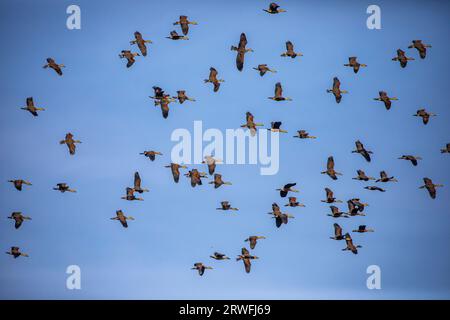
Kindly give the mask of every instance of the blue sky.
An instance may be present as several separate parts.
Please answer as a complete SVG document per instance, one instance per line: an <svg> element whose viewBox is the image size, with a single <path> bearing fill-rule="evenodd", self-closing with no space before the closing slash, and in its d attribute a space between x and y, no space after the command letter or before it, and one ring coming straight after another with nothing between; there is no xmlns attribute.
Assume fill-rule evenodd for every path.
<svg viewBox="0 0 450 320"><path fill-rule="evenodd" d="M443 1L338 1L279 1L288 12L276 16L263 13L269 1L165 1L159 4L143 1L112 2L100 1L0 1L0 31L5 48L1 51L0 166L0 197L1 201L0 240L3 251L16 244L31 257L14 259L4 253L0 257L0 298L69 299L301 299L305 298L354 299L450 298L450 235L448 155L438 152L450 139L447 93L450 46L448 24L450 4ZM234 184L216 189L207 184L193 189L184 176L174 185L169 169L162 167L170 162L171 132L178 128L193 129L193 121L202 119L204 128L235 129L245 121L245 111L251 111L258 122L282 121L288 133L280 138L280 173L262 177L256 165L222 165L216 170ZM364 223L376 230L375 234L353 234L354 242L363 246L357 255L341 251L346 244L328 239L334 229L328 206L319 200L324 198L324 187L330 187L342 201L358 196L370 204L365 217L338 220L346 232ZM272 203L284 204L275 189L288 182L298 182L299 198L307 207L285 210L297 217L278 230L267 213ZM208 255L217 250L234 258L251 234L266 235L253 252L261 258L254 263L251 274L245 274L241 261L212 261ZM156 84L172 94L183 88L198 101L172 105L168 120L148 97ZM129 47L136 29L151 41L147 58L140 57L130 70L116 55ZM400 181L385 185L386 194L364 190L365 183L352 180L358 168L375 177L384 169ZM188 42L165 39L181 13L200 23L190 29ZM125 187L131 185L134 171L139 171L148 192L139 203L121 200ZM231 45L237 45L240 33L245 31L252 53L247 54L243 72L237 71ZM372 3L381 6L382 30L366 29L366 7ZM65 269L72 264L81 266L82 290L67 290ZM366 268L375 263L382 271L382 290L366 289ZM66 7L72 3L81 6L81 30L66 29ZM425 176L445 185L434 200L419 188ZM73 157L58 142L70 131L83 142ZM217 94L203 82L213 65L225 81ZM335 75L341 80L342 88L349 91L338 105L327 91ZM321 173L329 155L334 155L337 170L344 174L336 182ZM432 45L425 60L418 59L418 51L406 49L412 39L421 39ZM47 108L37 119L19 109L31 95L37 105ZM285 95L295 99L281 104L268 100L276 82L282 81ZM374 153L371 164L351 152L358 138ZM381 89L398 98L389 112L373 99ZM136 218L126 230L110 219L118 208ZM48 56L67 66L62 77L41 68ZM6 217L14 210L33 217L17 231ZM305 55L294 60L280 57L288 39ZM399 47L415 58L404 70L392 58ZM437 114L426 127L412 115L422 106ZM353 55L368 66L357 74L342 65ZM29 179L34 185L18 193L6 180L14 178ZM252 67L264 62L279 71L261 78ZM230 214L215 210L223 199L231 201L241 211ZM189 268L198 260L215 268L201 277ZM403 154L414 154L424 158L417 167L396 159ZM308 141L291 138L297 129L306 129L319 139ZM51 188L62 181L79 191L75 194L60 194ZM138 153L151 148L165 154L152 163Z"/></svg>

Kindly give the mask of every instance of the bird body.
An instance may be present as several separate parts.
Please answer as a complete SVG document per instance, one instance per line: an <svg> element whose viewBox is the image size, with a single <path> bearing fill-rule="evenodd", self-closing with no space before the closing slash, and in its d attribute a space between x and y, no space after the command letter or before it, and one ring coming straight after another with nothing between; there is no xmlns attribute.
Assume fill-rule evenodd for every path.
<svg viewBox="0 0 450 320"><path fill-rule="evenodd" d="M367 67L367 65L365 64L361 64L357 61L357 57L349 57L349 62L348 64L344 64L344 66L351 67L352 67L355 74L359 72L360 67Z"/></svg>

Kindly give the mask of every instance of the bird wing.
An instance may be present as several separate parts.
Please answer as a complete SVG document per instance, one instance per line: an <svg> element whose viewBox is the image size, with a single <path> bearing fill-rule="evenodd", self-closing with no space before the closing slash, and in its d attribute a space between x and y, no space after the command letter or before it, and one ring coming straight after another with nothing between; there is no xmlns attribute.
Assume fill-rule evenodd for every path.
<svg viewBox="0 0 450 320"><path fill-rule="evenodd" d="M282 87L280 82L278 82L277 84L276 82L275 89L275 97L282 97Z"/></svg>
<svg viewBox="0 0 450 320"><path fill-rule="evenodd" d="M284 188L284 189L288 189L296 185L296 183L289 183L285 185Z"/></svg>
<svg viewBox="0 0 450 320"><path fill-rule="evenodd" d="M287 52L293 52L294 48L294 47L291 41L287 41L286 44L286 48Z"/></svg>
<svg viewBox="0 0 450 320"><path fill-rule="evenodd" d="M26 100L26 103L27 107L34 107L33 97L32 99L32 97L28 97Z"/></svg>
<svg viewBox="0 0 450 320"><path fill-rule="evenodd" d="M251 263L250 259L246 258L243 259L243 260L245 268L246 273L250 273L251 269Z"/></svg>
<svg viewBox="0 0 450 320"><path fill-rule="evenodd" d="M141 180L140 176L138 172L135 172L134 177L134 188L137 190L141 188Z"/></svg>
<svg viewBox="0 0 450 320"><path fill-rule="evenodd" d="M342 229L339 224L335 223L334 222L334 226L335 236L338 237L342 236Z"/></svg>
<svg viewBox="0 0 450 320"><path fill-rule="evenodd" d="M327 165L327 169L334 169L334 159L331 155L329 158L328 156Z"/></svg>

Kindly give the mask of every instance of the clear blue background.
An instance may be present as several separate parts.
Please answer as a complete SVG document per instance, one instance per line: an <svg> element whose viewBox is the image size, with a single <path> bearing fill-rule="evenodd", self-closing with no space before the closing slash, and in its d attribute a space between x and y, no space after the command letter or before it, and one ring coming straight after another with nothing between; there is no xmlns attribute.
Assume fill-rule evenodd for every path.
<svg viewBox="0 0 450 320"><path fill-rule="evenodd" d="M445 1L377 1L382 13L382 30L366 29L366 1L279 1L288 12L271 16L262 11L270 1L0 1L1 68L0 152L0 244L3 251L16 244L31 256L14 260L5 254L0 255L0 298L227 299L371 298L450 298L450 218L448 204L450 189L449 156L438 151L450 140L448 99L449 67L449 3ZM202 120L204 128L236 128L245 121L245 111L251 111L258 122L282 121L289 133L281 137L280 172L274 176L260 176L258 166L242 165L219 166L217 171L234 184L216 189L207 184L193 189L184 176L174 185L169 169L162 167L170 162L171 132L177 128L192 129L194 120ZM341 250L346 243L331 240L334 220L328 216L329 206L320 202L328 185L342 201L356 196L369 203L366 216L338 220L346 232L363 223L377 230L371 234L354 234L354 242L363 246L357 256ZM285 210L297 217L278 230L267 213L273 201L285 204L274 189L292 181L298 182L299 198L307 207ZM253 252L261 258L254 262L251 274L245 274L242 262L213 260L208 257L215 249L234 258L251 234L266 235ZM172 94L183 88L198 101L171 105L170 117L165 121L148 96L156 84ZM117 54L128 48L136 29L154 42L129 70ZM368 175L377 176L382 169L400 181L385 185L386 193L363 190L364 182L355 181L356 169L364 169ZM181 13L200 24L190 29L188 42L165 39ZM137 169L149 191L139 203L119 199L130 184ZM247 54L243 72L237 71L231 45L237 45L240 33L245 31L252 53ZM82 290L67 290L65 269L73 263L82 269ZM72 3L81 6L82 30L66 29L66 7ZM366 289L366 268L374 263L382 269L382 290ZM58 143L69 130L83 142L73 157ZM433 201L425 190L418 189L425 175L444 186ZM335 157L336 169L344 174L337 182L321 174L329 154ZM336 75L341 80L342 88L349 91L338 105L327 91ZM226 81L215 94L211 84L202 84L212 65ZM293 98L294 102L278 103L268 100L277 81L283 83L285 95ZM432 44L425 60L418 59L418 51L406 49L413 38ZM137 218L124 230L118 222L109 220L118 208ZM37 105L47 108L36 118L19 109L31 95ZM350 152L359 138L374 155L371 163ZM381 89L398 98L390 111L373 99ZM41 67L48 56L66 65L63 77ZM438 114L426 127L412 115L422 106ZM7 216L14 210L33 217L17 231ZM305 55L294 60L280 57L288 39ZM392 58L399 47L415 58L404 70ZM369 66L356 74L343 66L353 54ZM12 178L29 179L34 185L19 193L6 181ZM221 200L229 200L241 210L231 214L215 210ZM79 191L75 194L60 194L51 188L62 180ZM190 269L197 260L215 267L202 277ZM262 77L251 68L265 62L279 72ZM305 141L291 138L297 129L306 129L319 139ZM396 159L406 153L424 157L417 167ZM152 163L138 153L151 148L165 154Z"/></svg>

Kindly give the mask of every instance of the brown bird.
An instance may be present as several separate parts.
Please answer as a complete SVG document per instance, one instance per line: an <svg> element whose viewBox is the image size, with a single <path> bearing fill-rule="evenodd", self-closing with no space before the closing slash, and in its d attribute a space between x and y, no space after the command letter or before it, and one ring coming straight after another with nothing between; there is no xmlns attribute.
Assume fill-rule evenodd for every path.
<svg viewBox="0 0 450 320"><path fill-rule="evenodd" d="M187 16L183 15L180 15L179 20L172 24L175 25L181 25L181 28L184 35L187 35L189 31L189 25L197 25L198 23L194 21L189 21Z"/></svg>
<svg viewBox="0 0 450 320"><path fill-rule="evenodd" d="M216 165L218 163L222 161L220 159L216 159L211 156L204 156L205 160L201 162L204 163L206 163L208 167L208 173L211 175L213 175L215 171Z"/></svg>
<svg viewBox="0 0 450 320"><path fill-rule="evenodd" d="M232 207L230 203L227 201L222 201L221 203L221 207L219 208L215 208L218 210L222 210L226 211L230 210L237 211L240 209Z"/></svg>
<svg viewBox="0 0 450 320"><path fill-rule="evenodd" d="M359 212L362 212L366 206L370 206L369 205L368 203L362 203L360 200L360 198L353 198L348 201L351 201L354 206L356 207Z"/></svg>
<svg viewBox="0 0 450 320"><path fill-rule="evenodd" d="M267 64L260 64L255 68L252 69L259 71L259 73L261 77L265 75L268 72L276 73L277 71L273 69L269 68Z"/></svg>
<svg viewBox="0 0 450 320"><path fill-rule="evenodd" d="M267 98L276 101L292 101L292 99L288 97L283 97L282 92L282 87L280 82L278 82L275 84L275 88L274 93L275 91L274 97L269 97Z"/></svg>
<svg viewBox="0 0 450 320"><path fill-rule="evenodd" d="M378 179L374 182L384 182L384 183L392 181L390 182L397 182L397 180L392 176L393 177L388 177L387 173L385 171L381 171L380 174L380 179Z"/></svg>
<svg viewBox="0 0 450 320"><path fill-rule="evenodd" d="M266 129L272 132L287 133L289 133L285 130L281 129L280 128L282 124L282 122L278 121L274 121L276 122L271 122L271 127L270 129Z"/></svg>
<svg viewBox="0 0 450 320"><path fill-rule="evenodd" d="M214 87L214 92L216 92L218 91L220 87L220 83L225 81L222 79L217 79L217 75L218 73L216 69L212 67L210 69L209 78L204 80L205 83L213 83Z"/></svg>
<svg viewBox="0 0 450 320"><path fill-rule="evenodd" d="M124 228L128 228L128 225L127 220L135 220L133 217L129 216L125 216L122 210L117 210L116 213L116 217L109 218L112 220L116 220L120 221L120 222Z"/></svg>
<svg viewBox="0 0 450 320"><path fill-rule="evenodd" d="M142 55L143 56L147 56L147 50L146 43L152 43L152 41L150 40L144 40L140 32L136 31L134 34L135 38L135 40L130 41L131 46L132 45L137 44L138 48L139 48Z"/></svg>
<svg viewBox="0 0 450 320"><path fill-rule="evenodd" d="M162 153L157 151L145 151L139 154L146 156L144 157L148 157L151 161L154 161L156 157L156 155L162 155Z"/></svg>
<svg viewBox="0 0 450 320"><path fill-rule="evenodd" d="M20 227L24 221L25 220L32 220L31 217L25 216L20 212L12 212L11 216L8 217L8 219L16 220L15 221L15 229L21 228Z"/></svg>
<svg viewBox="0 0 450 320"><path fill-rule="evenodd" d="M403 155L397 159L401 159L411 161L411 163L414 165L412 166L417 166L418 162L418 160L422 160L422 158L417 156L407 155Z"/></svg>
<svg viewBox="0 0 450 320"><path fill-rule="evenodd" d="M403 50L399 49L397 51L397 56L391 59L394 61L399 61L402 68L404 68L407 66L407 62L410 60L414 60L414 58L406 57L405 53Z"/></svg>
<svg viewBox="0 0 450 320"><path fill-rule="evenodd" d="M42 111L46 110L43 108L39 108L35 107L33 99L33 97L28 97L26 100L26 107L21 107L22 111L23 110L29 111L34 117L38 116L38 112L36 111Z"/></svg>
<svg viewBox="0 0 450 320"><path fill-rule="evenodd" d="M244 128L245 127L249 129L250 131L251 136L256 136L257 126L263 126L263 124L254 122L254 116L249 112L247 112L246 115L246 123L240 126Z"/></svg>
<svg viewBox="0 0 450 320"><path fill-rule="evenodd" d="M367 65L365 64L361 64L358 62L357 61L357 57L349 57L349 62L348 64L344 64L344 66L351 67L353 68L354 73L358 73L360 67L367 67Z"/></svg>
<svg viewBox="0 0 450 320"><path fill-rule="evenodd" d="M342 201L340 200L336 200L336 199L332 190L328 188L325 188L326 195L326 199L325 200L321 200L321 202L330 203L342 203Z"/></svg>
<svg viewBox="0 0 450 320"><path fill-rule="evenodd" d="M358 229L352 231L352 232L365 233L370 232L374 232L374 229L367 228L366 225L359 225Z"/></svg>
<svg viewBox="0 0 450 320"><path fill-rule="evenodd" d="M308 132L305 130L298 130L296 136L292 136L295 138L306 139L310 138L308 139L315 139L318 137L314 136L310 136Z"/></svg>
<svg viewBox="0 0 450 320"><path fill-rule="evenodd" d="M294 46L291 41L287 41L286 44L286 52L282 53L281 56L282 57L290 57L293 59L297 57L298 56L302 56L304 55L300 52L295 52L294 50Z"/></svg>
<svg viewBox="0 0 450 320"><path fill-rule="evenodd" d="M420 109L412 116L421 117L424 125L426 125L428 123L431 116L437 116L437 114L428 112L424 109Z"/></svg>
<svg viewBox="0 0 450 320"><path fill-rule="evenodd" d="M255 247L257 243L257 240L262 239L266 239L266 237L262 236L249 236L248 238L243 241L250 242L250 248L253 250Z"/></svg>
<svg viewBox="0 0 450 320"><path fill-rule="evenodd" d="M76 193L76 190L72 189L65 183L58 183L57 182L56 187L53 188L53 190L60 191L62 193L69 192Z"/></svg>
<svg viewBox="0 0 450 320"><path fill-rule="evenodd" d="M236 64L237 70L242 71L244 65L244 61L245 53L254 51L250 48L246 48L247 43L247 39L245 33L241 33L239 42L238 47L232 46L231 45L231 50L233 51L237 51Z"/></svg>
<svg viewBox="0 0 450 320"><path fill-rule="evenodd" d="M354 245L351 237L349 233L346 233L345 236L346 246L347 244L346 248L342 249L344 251L348 250L352 252L353 254L357 254L358 252L357 248L361 248L363 246L358 245L356 246Z"/></svg>
<svg viewBox="0 0 450 320"><path fill-rule="evenodd" d="M335 171L334 166L334 158L331 156L329 156L327 162L327 170L320 173L322 174L326 174L331 178L334 180L337 180L337 175L343 175L340 173Z"/></svg>
<svg viewBox="0 0 450 320"><path fill-rule="evenodd" d="M167 96L162 88L161 88L157 86L153 86L152 88L154 91L154 96L149 96L150 98L155 100L162 99L166 96Z"/></svg>
<svg viewBox="0 0 450 320"><path fill-rule="evenodd" d="M339 211L339 209L335 206L330 206L331 214L326 214L334 218L344 217L345 218L349 218L348 214L344 212Z"/></svg>
<svg viewBox="0 0 450 320"><path fill-rule="evenodd" d="M241 251L241 255L238 255L237 259L236 257L236 261L243 260L246 273L250 273L251 269L251 260L258 259L260 259L256 256L250 255L249 251L245 248L242 248Z"/></svg>
<svg viewBox="0 0 450 320"><path fill-rule="evenodd" d="M177 96L173 96L174 99L177 99L180 104L183 104L186 100L189 101L195 102L196 100L187 96L185 90L178 90L177 92Z"/></svg>
<svg viewBox="0 0 450 320"><path fill-rule="evenodd" d="M206 174L207 173L200 172L196 169L193 169L184 175L187 177L190 177L191 181L191 186L194 187L197 185L202 185L202 181L201 178L203 178L207 177Z"/></svg>
<svg viewBox="0 0 450 320"><path fill-rule="evenodd" d="M179 168L182 168L187 169L187 166L178 164L176 163L170 163L172 164L165 166L167 168L171 168L171 170L175 184L179 182L179 178L180 174Z"/></svg>
<svg viewBox="0 0 450 320"><path fill-rule="evenodd" d="M445 147L439 151L441 151L441 153L450 153L450 143L447 143Z"/></svg>
<svg viewBox="0 0 450 320"><path fill-rule="evenodd" d="M165 120L168 117L169 113L169 104L176 101L177 100L173 98L168 94L164 94L164 91L162 91L162 97L159 96L160 93L158 91L158 96L155 95L155 97L149 96L152 99L154 99L154 105L157 106L159 105L161 108L162 115ZM155 89L155 93L156 95L156 91Z"/></svg>
<svg viewBox="0 0 450 320"><path fill-rule="evenodd" d="M276 227L278 228L281 227L282 224L287 224L290 217L291 218L295 218L295 217L289 214L281 212L280 208L277 203L273 203L272 206L272 212L267 213L273 215L273 218L275 218Z"/></svg>
<svg viewBox="0 0 450 320"><path fill-rule="evenodd" d="M136 191L132 188L128 187L126 189L126 196L121 197L121 199L124 199L130 201L136 200L141 201L145 200L143 198L139 198L134 195L134 191Z"/></svg>
<svg viewBox="0 0 450 320"><path fill-rule="evenodd" d="M65 135L65 139L60 141L60 144L66 144L69 150L70 155L74 155L76 150L76 144L79 143L83 143L79 140L74 140L73 138L73 134L69 132Z"/></svg>
<svg viewBox="0 0 450 320"><path fill-rule="evenodd" d="M149 190L147 189L143 189L141 186L141 180L140 176L138 172L135 172L134 177L134 189L133 187L134 192L142 193L145 192L149 192Z"/></svg>
<svg viewBox="0 0 450 320"><path fill-rule="evenodd" d="M386 110L388 110L391 108L392 100L398 100L398 98L394 97L388 97L387 93L383 91L379 91L379 98L374 98L374 100L381 101L384 103Z"/></svg>
<svg viewBox="0 0 450 320"><path fill-rule="evenodd" d="M374 154L373 153L372 151L368 151L365 149L363 144L358 140L355 143L356 147L356 150L353 150L352 153L358 153L362 155L366 160L368 162L372 161L371 160L370 154Z"/></svg>
<svg viewBox="0 0 450 320"><path fill-rule="evenodd" d="M58 75L62 76L62 69L60 69L66 66L62 64L56 64L56 63L53 58L47 58L46 60L47 62L48 63L43 66L44 69L49 67L53 69Z"/></svg>
<svg viewBox="0 0 450 320"><path fill-rule="evenodd" d="M299 192L298 190L291 188L297 184L295 183L287 183L289 184L285 184L282 188L276 190L280 192L280 196L282 197L286 197L289 191L290 192Z"/></svg>
<svg viewBox="0 0 450 320"><path fill-rule="evenodd" d="M332 93L335 97L336 102L339 103L340 103L342 98L342 94L344 94L348 93L348 91L340 89L340 82L338 78L334 76L333 81L333 85L332 89L327 89L328 94L329 93Z"/></svg>
<svg viewBox="0 0 450 320"><path fill-rule="evenodd" d="M224 254L218 252L214 252L213 255L209 256L213 259L218 260L228 260L231 259Z"/></svg>
<svg viewBox="0 0 450 320"><path fill-rule="evenodd" d="M357 169L357 172L358 176L351 179L363 181L376 180L375 178L367 176L364 171L359 169L358 171Z"/></svg>
<svg viewBox="0 0 450 320"><path fill-rule="evenodd" d="M296 197L290 197L288 198L289 202L284 206L295 207L305 207L305 205L300 203L301 202L298 202Z"/></svg>
<svg viewBox="0 0 450 320"><path fill-rule="evenodd" d="M343 240L344 238L342 234L342 229L339 224L335 223L333 224L334 228L334 237L330 237L330 239L337 240Z"/></svg>
<svg viewBox="0 0 450 320"><path fill-rule="evenodd" d="M373 191L377 191L383 192L387 191L377 186L367 186L363 188Z"/></svg>
<svg viewBox="0 0 450 320"><path fill-rule="evenodd" d="M426 53L427 49L425 48L430 48L433 46L422 43L422 40L412 40L412 45L408 46L408 48L413 49L411 48L416 48L418 51L421 59L423 59L426 57Z"/></svg>
<svg viewBox="0 0 450 320"><path fill-rule="evenodd" d="M23 185L27 185L31 186L32 185L31 182L26 181L26 180L21 179L18 179L14 180L9 180L7 181L13 183L15 188L19 191L22 191L22 187Z"/></svg>
<svg viewBox="0 0 450 320"><path fill-rule="evenodd" d="M439 187L443 187L443 185L441 184L434 184L430 178L425 177L423 180L425 184L423 186L419 187L421 189L426 188L428 191L431 198L434 199L436 198L436 188Z"/></svg>
<svg viewBox="0 0 450 320"><path fill-rule="evenodd" d="M29 257L29 255L25 253L20 252L20 248L15 246L12 246L9 252L7 252L5 253L11 255L15 258L16 258L20 257L18 256Z"/></svg>
<svg viewBox="0 0 450 320"><path fill-rule="evenodd" d="M177 35L179 34L175 31L171 31L169 37L165 37L172 40L188 40L190 39L186 36L185 36Z"/></svg>
<svg viewBox="0 0 450 320"><path fill-rule="evenodd" d="M206 269L213 269L212 267L206 266L202 263L200 262L196 262L198 263L194 263L194 267L190 269L194 270L198 270L198 274L202 277Z"/></svg>
<svg viewBox="0 0 450 320"><path fill-rule="evenodd" d="M347 202L348 206L348 215L351 216L365 216L365 214L359 212L361 211L360 208L364 209L364 206L360 207L356 206L352 200L348 200Z"/></svg>
<svg viewBox="0 0 450 320"><path fill-rule="evenodd" d="M288 12L286 10L282 9L281 9L279 5L275 3L270 3L270 4L268 9L264 9L262 10L270 14L276 14L284 12Z"/></svg>
<svg viewBox="0 0 450 320"><path fill-rule="evenodd" d="M119 58L125 58L127 59L127 63L126 67L129 68L135 63L135 57L141 55L138 53L133 53L129 50L123 50L122 50L120 55L119 53Z"/></svg>
<svg viewBox="0 0 450 320"><path fill-rule="evenodd" d="M222 179L222 175L217 173L215 173L214 176L214 181L209 182L209 184L214 184L214 188L218 188L222 185L230 185L233 183L229 182L224 182Z"/></svg>

